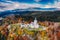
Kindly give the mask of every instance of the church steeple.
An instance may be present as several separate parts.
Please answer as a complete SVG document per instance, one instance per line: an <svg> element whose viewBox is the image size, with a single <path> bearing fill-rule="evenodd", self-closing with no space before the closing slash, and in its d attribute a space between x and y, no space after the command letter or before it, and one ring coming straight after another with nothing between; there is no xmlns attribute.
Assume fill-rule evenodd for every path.
<svg viewBox="0 0 60 40"><path fill-rule="evenodd" d="M38 21L37 23L37 18L35 16L34 23L34 28L39 28Z"/></svg>
<svg viewBox="0 0 60 40"><path fill-rule="evenodd" d="M37 18L35 16L34 23L35 24L37 24Z"/></svg>

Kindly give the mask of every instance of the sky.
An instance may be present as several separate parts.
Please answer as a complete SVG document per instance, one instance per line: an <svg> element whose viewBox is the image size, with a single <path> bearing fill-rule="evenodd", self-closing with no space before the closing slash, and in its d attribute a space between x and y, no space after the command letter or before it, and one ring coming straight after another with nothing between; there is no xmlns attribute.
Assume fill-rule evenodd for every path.
<svg viewBox="0 0 60 40"><path fill-rule="evenodd" d="M36 11L37 10L39 11L39 10L45 11L45 8L47 11L50 10L51 11L51 9L54 11L54 10L60 10L60 0L0 0L0 12L4 12L4 11L7 11L10 10L11 11L12 10L20 9L20 10L23 9L24 12L26 9L27 11L29 10L30 11L30 10ZM27 9L29 9L27 10ZM35 9L34 9L35 8ZM42 10L43 9L43 10Z"/></svg>

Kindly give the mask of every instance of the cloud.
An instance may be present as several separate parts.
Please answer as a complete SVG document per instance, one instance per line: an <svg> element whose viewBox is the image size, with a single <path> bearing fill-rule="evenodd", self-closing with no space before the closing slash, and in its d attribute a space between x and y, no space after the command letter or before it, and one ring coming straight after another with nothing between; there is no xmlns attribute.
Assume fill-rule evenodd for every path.
<svg viewBox="0 0 60 40"><path fill-rule="evenodd" d="M60 2L60 0L56 0L59 2Z"/></svg>
<svg viewBox="0 0 60 40"><path fill-rule="evenodd" d="M40 2L42 0L33 0L36 2Z"/></svg>
<svg viewBox="0 0 60 40"><path fill-rule="evenodd" d="M55 0L55 4L53 6L58 10L60 10L60 1L56 2Z"/></svg>
<svg viewBox="0 0 60 40"><path fill-rule="evenodd" d="M0 8L0 11L10 10L19 9L24 9L37 7L42 7L42 5L40 4L32 3L34 4L23 3L15 2L9 3L5 3L1 2L0 5L0 6L4 6L4 8Z"/></svg>
<svg viewBox="0 0 60 40"><path fill-rule="evenodd" d="M58 11L60 8L60 4L59 6L60 2L56 2L56 0L54 4L51 4L49 3L45 5L43 4L31 3L33 4L25 3L15 2L9 1L5 1L7 2L0 2L0 6L3 6L3 8L0 7L0 11L13 10L18 9L22 9L35 8L57 8Z"/></svg>
<svg viewBox="0 0 60 40"><path fill-rule="evenodd" d="M60 2L59 2L56 4L58 9L59 7L60 9Z"/></svg>

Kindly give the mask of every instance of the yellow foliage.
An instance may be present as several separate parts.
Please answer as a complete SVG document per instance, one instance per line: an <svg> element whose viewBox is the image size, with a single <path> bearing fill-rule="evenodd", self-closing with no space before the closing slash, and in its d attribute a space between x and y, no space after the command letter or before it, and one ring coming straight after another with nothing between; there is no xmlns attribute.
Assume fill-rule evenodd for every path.
<svg viewBox="0 0 60 40"><path fill-rule="evenodd" d="M18 35L22 35L23 34L23 30L21 29L20 29L16 32L18 32Z"/></svg>

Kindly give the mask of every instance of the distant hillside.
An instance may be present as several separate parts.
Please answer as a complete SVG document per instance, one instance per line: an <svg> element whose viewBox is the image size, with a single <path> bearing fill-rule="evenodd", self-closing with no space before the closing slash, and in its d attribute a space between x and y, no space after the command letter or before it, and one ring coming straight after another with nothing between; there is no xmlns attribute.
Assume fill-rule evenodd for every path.
<svg viewBox="0 0 60 40"><path fill-rule="evenodd" d="M39 19L37 20L43 21L47 20L48 21L55 21L60 22L60 11L18 11L12 12L8 11L6 12L2 12L0 13L0 17L5 17L5 14L7 16L11 14L16 14L14 15L19 14L21 16L30 17L34 17L32 18L37 17Z"/></svg>

